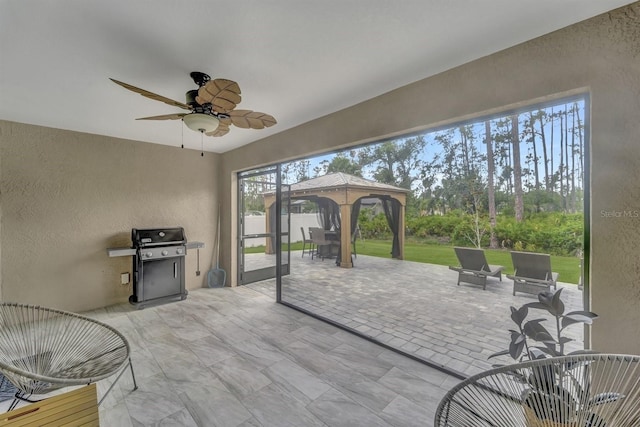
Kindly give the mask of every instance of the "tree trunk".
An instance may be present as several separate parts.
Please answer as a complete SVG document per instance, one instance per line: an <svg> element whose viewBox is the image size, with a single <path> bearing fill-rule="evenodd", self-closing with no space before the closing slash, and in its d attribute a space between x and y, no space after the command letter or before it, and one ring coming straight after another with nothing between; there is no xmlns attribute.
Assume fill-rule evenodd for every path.
<svg viewBox="0 0 640 427"><path fill-rule="evenodd" d="M531 111L529 114L530 118L529 122L530 126L532 148L534 169L535 189L539 191L540 185L539 173L538 162L537 150L536 143L535 118L535 117Z"/></svg>
<svg viewBox="0 0 640 427"><path fill-rule="evenodd" d="M579 183L584 190L584 164L585 166L584 157L584 152L583 148L584 144L583 133L583 126L579 113L577 118L578 122L578 140L579 156L578 161L580 169L579 178Z"/></svg>
<svg viewBox="0 0 640 427"><path fill-rule="evenodd" d="M522 222L524 215L522 179L522 173L520 159L520 142L519 137L518 116L514 114L511 118L512 129L513 161L513 170L515 202L515 218L516 222Z"/></svg>
<svg viewBox="0 0 640 427"><path fill-rule="evenodd" d="M576 122L577 108L577 104L574 103L572 110L572 121L571 144L571 211L576 212L576 202L575 171L575 157L576 153L575 144Z"/></svg>
<svg viewBox="0 0 640 427"><path fill-rule="evenodd" d="M550 173L549 178L551 191L555 191L554 167L554 134L555 118L553 108L551 108L551 115L550 113L551 120L551 124L550 147L550 167L549 169Z"/></svg>
<svg viewBox="0 0 640 427"><path fill-rule="evenodd" d="M564 128L563 113L562 110L559 114L560 122L560 164L558 170L559 179L560 185L561 208L566 212L566 201L564 185Z"/></svg>
<svg viewBox="0 0 640 427"><path fill-rule="evenodd" d="M550 191L549 166L548 164L549 162L547 151L547 147L545 129L544 117L545 115L543 111L541 111L538 117L540 122L540 126L541 128L540 133L543 151L544 171L544 176L545 190Z"/></svg>
<svg viewBox="0 0 640 427"><path fill-rule="evenodd" d="M494 162L493 143L491 132L491 125L488 119L485 123L485 138L487 158L488 188L487 187L488 195L488 204L490 228L490 248L494 249L498 249L498 242L495 234L496 220L495 192L494 183L495 166Z"/></svg>
<svg viewBox="0 0 640 427"><path fill-rule="evenodd" d="M564 175L565 183L566 181L565 187L567 191L566 212L571 212L571 183L569 171L569 113L565 107L564 114L564 122L565 126L564 131L564 166L565 170Z"/></svg>

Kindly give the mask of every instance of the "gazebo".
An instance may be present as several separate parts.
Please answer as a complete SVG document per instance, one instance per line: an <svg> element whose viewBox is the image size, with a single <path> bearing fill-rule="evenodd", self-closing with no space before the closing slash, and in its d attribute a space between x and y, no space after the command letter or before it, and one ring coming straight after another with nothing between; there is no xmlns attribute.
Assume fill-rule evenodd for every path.
<svg viewBox="0 0 640 427"><path fill-rule="evenodd" d="M354 267L351 257L351 245L352 237L355 232L360 208L360 203L363 198L376 198L381 200L387 220L393 234L393 241L391 253L393 258L404 259L404 233L405 225L404 221L407 189L377 182L344 173L338 172L299 182L291 185L288 195L291 200L309 200L314 202L318 205L320 225L326 230L334 229L340 233L340 250L337 265L346 268ZM271 222L270 216L274 214L271 209L275 202L275 193L264 194L267 230L269 230Z"/></svg>

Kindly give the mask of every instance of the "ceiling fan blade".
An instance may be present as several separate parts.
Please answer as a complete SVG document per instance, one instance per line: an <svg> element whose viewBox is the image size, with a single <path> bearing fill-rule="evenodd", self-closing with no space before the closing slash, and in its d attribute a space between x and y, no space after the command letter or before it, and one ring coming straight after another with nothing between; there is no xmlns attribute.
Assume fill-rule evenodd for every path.
<svg viewBox="0 0 640 427"><path fill-rule="evenodd" d="M201 105L208 103L213 104L213 110L218 113L227 113L234 109L241 100L240 89L237 83L233 81L225 79L215 79L209 81L198 90L198 96L196 96L196 102Z"/></svg>
<svg viewBox="0 0 640 427"><path fill-rule="evenodd" d="M220 122L216 130L210 132L204 133L208 136L219 137L226 135L229 131L230 130L229 126L221 122Z"/></svg>
<svg viewBox="0 0 640 427"><path fill-rule="evenodd" d="M263 113L250 110L235 110L230 112L229 113L230 119L235 126L248 129L261 129L275 125L277 122L273 116Z"/></svg>
<svg viewBox="0 0 640 427"><path fill-rule="evenodd" d="M145 90L128 84L114 79L110 78L110 80L119 85L127 89L137 93L148 98L165 103L169 105L177 107L188 110L192 110L190 106L184 103L170 99L165 97Z"/></svg>
<svg viewBox="0 0 640 427"><path fill-rule="evenodd" d="M218 117L218 118L220 122L221 123L227 126L227 127L233 124L231 118L227 115L222 115Z"/></svg>
<svg viewBox="0 0 640 427"><path fill-rule="evenodd" d="M162 115L146 117L140 118L135 119L137 120L177 120L182 119L185 115L186 117L187 113L175 113L171 114Z"/></svg>

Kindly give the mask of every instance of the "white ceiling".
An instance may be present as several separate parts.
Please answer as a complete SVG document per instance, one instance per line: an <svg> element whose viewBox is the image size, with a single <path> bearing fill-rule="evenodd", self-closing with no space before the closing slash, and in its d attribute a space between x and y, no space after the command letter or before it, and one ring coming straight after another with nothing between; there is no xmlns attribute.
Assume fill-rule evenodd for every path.
<svg viewBox="0 0 640 427"><path fill-rule="evenodd" d="M244 98L238 108L271 113L279 122L269 129L253 130L234 128L222 138L204 137L205 151L225 152L467 62L632 2L628 0L229 0L0 0L0 119L163 144L200 149L200 135L183 127L180 121L138 121L134 118L184 111L135 94L110 82L111 77L182 102L186 91L196 88L188 73L199 70L214 77L238 81Z"/></svg>

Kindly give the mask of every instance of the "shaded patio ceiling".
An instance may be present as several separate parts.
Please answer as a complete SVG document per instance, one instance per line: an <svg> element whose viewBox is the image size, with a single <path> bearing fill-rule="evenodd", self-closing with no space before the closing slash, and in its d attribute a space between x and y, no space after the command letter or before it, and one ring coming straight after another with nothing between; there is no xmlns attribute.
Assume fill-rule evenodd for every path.
<svg viewBox="0 0 640 427"><path fill-rule="evenodd" d="M287 0L228 2L222 0L189 2L170 0L139 1L0 0L0 75L0 119L175 146L181 137L181 122L134 120L138 117L175 113L176 109L123 90L108 80L108 76L182 102L186 90L194 88L188 72L200 71L237 81L242 89L242 107L267 112L279 120L276 126L258 131L236 128L222 138L207 138L203 150L223 153L372 98L389 91L553 31L626 4L630 0L596 0L564 1L553 0L415 1L394 2L386 0L307 2ZM186 148L201 149L201 136L189 131L183 137Z"/></svg>

